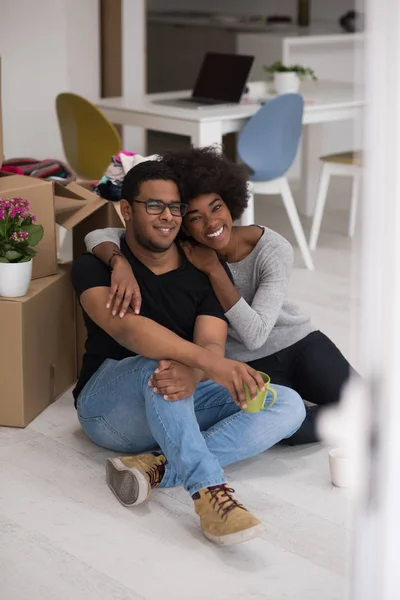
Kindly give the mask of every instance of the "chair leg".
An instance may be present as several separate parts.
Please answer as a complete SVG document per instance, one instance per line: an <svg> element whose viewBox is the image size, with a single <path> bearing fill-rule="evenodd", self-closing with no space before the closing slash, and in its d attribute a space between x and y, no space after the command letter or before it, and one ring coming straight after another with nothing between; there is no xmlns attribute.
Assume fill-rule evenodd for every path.
<svg viewBox="0 0 400 600"><path fill-rule="evenodd" d="M251 225L255 224L254 200L254 195L252 191L250 185L248 190L249 196L248 206L247 207L240 220L240 224L243 226L247 225Z"/></svg>
<svg viewBox="0 0 400 600"><path fill-rule="evenodd" d="M352 187L352 192L350 212L349 225L348 234L350 238L353 238L355 232L357 211L358 202L360 190L360 172L354 175Z"/></svg>
<svg viewBox="0 0 400 600"><path fill-rule="evenodd" d="M295 204L289 185L285 177L281 182L281 193L286 210L290 221L299 247L306 267L310 270L314 269L313 261L310 252L300 220Z"/></svg>
<svg viewBox="0 0 400 600"><path fill-rule="evenodd" d="M319 236L328 190L331 175L328 167L324 164L322 168L316 201L310 236L309 246L311 251L315 250Z"/></svg>

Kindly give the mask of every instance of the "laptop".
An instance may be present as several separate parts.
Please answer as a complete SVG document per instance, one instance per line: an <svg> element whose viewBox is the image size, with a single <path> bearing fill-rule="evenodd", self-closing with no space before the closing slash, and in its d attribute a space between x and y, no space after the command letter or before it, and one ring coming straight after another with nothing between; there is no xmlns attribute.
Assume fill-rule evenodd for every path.
<svg viewBox="0 0 400 600"><path fill-rule="evenodd" d="M186 97L152 101L155 104L197 109L204 107L230 105L239 103L245 87L250 70L254 60L253 56L233 54L227 54L208 52L205 56L191 97Z"/></svg>

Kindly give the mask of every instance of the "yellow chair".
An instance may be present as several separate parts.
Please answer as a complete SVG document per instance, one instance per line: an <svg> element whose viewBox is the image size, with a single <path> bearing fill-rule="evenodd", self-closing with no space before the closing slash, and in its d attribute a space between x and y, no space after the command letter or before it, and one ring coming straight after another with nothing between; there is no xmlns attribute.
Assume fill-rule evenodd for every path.
<svg viewBox="0 0 400 600"><path fill-rule="evenodd" d="M56 99L56 108L65 156L70 166L80 178L91 180L97 180L101 178L111 161L111 157L123 149L120 135L116 129L96 106L84 98L73 93L60 93Z"/></svg>

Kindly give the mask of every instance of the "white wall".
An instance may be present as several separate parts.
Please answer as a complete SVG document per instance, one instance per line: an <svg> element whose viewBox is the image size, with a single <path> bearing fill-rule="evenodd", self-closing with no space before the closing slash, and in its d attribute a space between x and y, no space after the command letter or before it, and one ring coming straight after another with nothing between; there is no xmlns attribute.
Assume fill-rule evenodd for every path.
<svg viewBox="0 0 400 600"><path fill-rule="evenodd" d="M100 64L99 41L99 13L98 0L1 0L0 35L0 54L2 58L2 95L5 157L30 156L41 158L63 156L55 110L55 98L61 91L73 91L95 100L99 96Z"/></svg>
<svg viewBox="0 0 400 600"><path fill-rule="evenodd" d="M252 15L269 15L273 14L288 15L295 19L296 14L297 0L148 0L148 10L177 10L206 12L228 14L230 13ZM311 0L312 19L322 20L336 20L344 13L354 8L354 0Z"/></svg>

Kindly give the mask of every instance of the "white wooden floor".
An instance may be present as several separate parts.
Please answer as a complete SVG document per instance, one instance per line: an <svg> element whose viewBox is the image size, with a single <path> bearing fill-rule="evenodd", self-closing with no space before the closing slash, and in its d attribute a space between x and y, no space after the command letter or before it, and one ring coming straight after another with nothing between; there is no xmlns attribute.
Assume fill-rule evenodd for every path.
<svg viewBox="0 0 400 600"><path fill-rule="evenodd" d="M279 448L226 470L240 500L266 523L263 538L229 549L220 549L208 543L201 535L190 497L181 489L155 492L148 504L129 510L121 507L104 483L104 462L109 453L94 446L81 431L73 407L71 395L67 393L24 430L0 428L0 598L6 600L151 600L166 599L199 600L205 598L220 600L339 600L345 597L349 564L349 503L347 491L332 488L329 479L327 450L320 447ZM316 255L316 272L306 272L297 257L291 287L292 294L312 315L318 325L333 338L346 354L350 353L350 295L354 295L350 280L352 262L349 242L346 237L346 214L333 213L327 218ZM290 235L284 213L278 208L257 205L257 220Z"/></svg>

